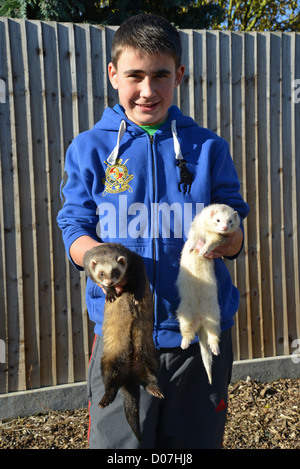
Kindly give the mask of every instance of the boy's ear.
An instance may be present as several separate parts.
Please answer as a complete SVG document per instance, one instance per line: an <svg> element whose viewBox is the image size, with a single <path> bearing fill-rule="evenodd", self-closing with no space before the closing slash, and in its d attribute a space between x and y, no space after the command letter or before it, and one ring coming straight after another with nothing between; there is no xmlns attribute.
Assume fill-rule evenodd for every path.
<svg viewBox="0 0 300 469"><path fill-rule="evenodd" d="M118 89L117 72L116 68L115 67L111 61L108 65L108 75L111 83L114 89Z"/></svg>
<svg viewBox="0 0 300 469"><path fill-rule="evenodd" d="M175 79L175 88L177 88L180 84L182 80L184 75L185 67L184 65L179 65L181 66L177 69Z"/></svg>

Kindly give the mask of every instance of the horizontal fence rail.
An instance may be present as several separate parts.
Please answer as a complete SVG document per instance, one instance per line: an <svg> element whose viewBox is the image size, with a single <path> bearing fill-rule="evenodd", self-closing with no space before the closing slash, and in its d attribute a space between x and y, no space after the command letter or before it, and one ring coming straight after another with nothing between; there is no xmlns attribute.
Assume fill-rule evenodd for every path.
<svg viewBox="0 0 300 469"><path fill-rule="evenodd" d="M61 205L59 190L67 147L77 134L90 128L100 119L105 108L117 103L117 95L107 80L107 65L110 59L110 46L116 28L81 24L29 21L0 18L0 239L0 393L85 381L93 336L93 325L89 322L84 299L85 277L72 267L66 257L56 217ZM299 190L300 140L300 35L296 33L251 33L181 30L185 76L174 102L202 126L212 129L228 141L241 183L241 193L252 209L245 223L245 248L238 260L227 264L240 291L241 299L233 330L233 341L235 360L288 355L299 345L300 329L299 256Z"/></svg>

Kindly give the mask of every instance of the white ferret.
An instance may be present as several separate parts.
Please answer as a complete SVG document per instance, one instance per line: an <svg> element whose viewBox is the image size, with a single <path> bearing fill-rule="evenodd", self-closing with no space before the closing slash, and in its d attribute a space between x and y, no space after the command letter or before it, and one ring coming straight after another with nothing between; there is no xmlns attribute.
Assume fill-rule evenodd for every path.
<svg viewBox="0 0 300 469"><path fill-rule="evenodd" d="M240 224L239 214L226 204L213 204L206 207L194 218L185 244L181 253L180 267L177 284L181 300L177 312L182 337L181 348L186 349L198 333L202 360L207 373L210 384L212 383L212 354L219 355L220 321L220 312L217 283L214 268L214 260L202 257L226 242L226 235L237 230ZM196 244L201 239L205 243L199 252L195 250Z"/></svg>

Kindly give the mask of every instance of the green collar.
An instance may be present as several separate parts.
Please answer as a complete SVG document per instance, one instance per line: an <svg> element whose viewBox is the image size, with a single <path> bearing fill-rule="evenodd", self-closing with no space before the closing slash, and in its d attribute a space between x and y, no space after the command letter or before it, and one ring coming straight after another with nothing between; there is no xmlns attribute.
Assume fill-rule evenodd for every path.
<svg viewBox="0 0 300 469"><path fill-rule="evenodd" d="M151 125L140 125L141 128L151 136L155 134L154 133L165 123L159 123L161 124Z"/></svg>

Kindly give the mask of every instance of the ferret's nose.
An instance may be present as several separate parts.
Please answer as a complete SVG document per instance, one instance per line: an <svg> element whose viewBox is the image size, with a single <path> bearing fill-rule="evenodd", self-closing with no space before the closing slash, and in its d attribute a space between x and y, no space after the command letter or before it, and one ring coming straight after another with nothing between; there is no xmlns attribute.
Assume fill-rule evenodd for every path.
<svg viewBox="0 0 300 469"><path fill-rule="evenodd" d="M222 227L222 231L227 231L228 227L225 225L223 226Z"/></svg>

